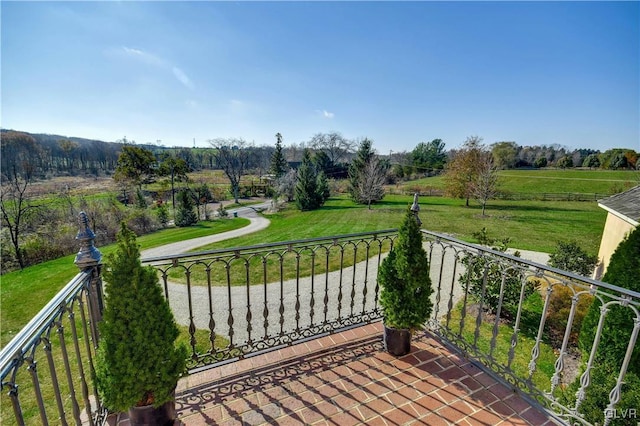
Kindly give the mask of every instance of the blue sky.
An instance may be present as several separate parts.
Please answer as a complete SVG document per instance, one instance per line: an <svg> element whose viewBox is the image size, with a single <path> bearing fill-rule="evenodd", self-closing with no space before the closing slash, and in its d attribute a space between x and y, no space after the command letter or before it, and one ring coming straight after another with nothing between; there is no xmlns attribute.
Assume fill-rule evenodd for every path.
<svg viewBox="0 0 640 426"><path fill-rule="evenodd" d="M379 152L412 150L418 142L441 138L448 149L460 146L469 135L483 136L485 142L514 141L520 145L558 144L572 148L608 149L620 146L640 150L640 2L11 2L1 1L1 124L4 128L114 141L125 136L139 143L157 142L169 146L208 146L206 140L221 137L241 137L252 143L274 145L277 131L283 135L285 145L307 141L314 133L336 131L351 139L370 137Z"/></svg>

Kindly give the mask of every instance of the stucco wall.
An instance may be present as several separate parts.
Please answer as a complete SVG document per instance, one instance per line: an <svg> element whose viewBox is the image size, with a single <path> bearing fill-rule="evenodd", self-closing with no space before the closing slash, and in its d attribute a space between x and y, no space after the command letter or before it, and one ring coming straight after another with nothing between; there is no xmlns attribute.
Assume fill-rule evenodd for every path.
<svg viewBox="0 0 640 426"><path fill-rule="evenodd" d="M605 272L610 260L610 258L619 244L634 228L632 224L609 212L605 224L599 251L598 256L602 266L597 267L593 277L599 279Z"/></svg>

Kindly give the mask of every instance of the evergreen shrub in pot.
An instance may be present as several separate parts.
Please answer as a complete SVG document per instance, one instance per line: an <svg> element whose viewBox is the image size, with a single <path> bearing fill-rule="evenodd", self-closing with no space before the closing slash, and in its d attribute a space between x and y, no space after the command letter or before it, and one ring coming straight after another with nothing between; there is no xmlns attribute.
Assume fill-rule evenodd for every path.
<svg viewBox="0 0 640 426"><path fill-rule="evenodd" d="M140 260L140 253L135 234L123 224L118 235L118 249L107 257L107 267L104 273L106 300L102 320L99 325L100 338L96 364L96 382L99 393L106 407L112 411L119 412L129 411L131 424L171 424L175 418L174 393L178 380L185 371L187 348L175 344L179 331L167 301L163 296L156 272L151 266L143 267Z"/></svg>
<svg viewBox="0 0 640 426"><path fill-rule="evenodd" d="M378 274L378 282L381 286L379 302L384 316L384 336L385 346L390 353L397 356L404 355L410 351L410 338L413 331L423 326L432 312L432 303L430 298L433 291L429 274L429 264L427 254L422 245L422 237L418 217L408 208L399 231L398 237L389 255L382 261Z"/></svg>

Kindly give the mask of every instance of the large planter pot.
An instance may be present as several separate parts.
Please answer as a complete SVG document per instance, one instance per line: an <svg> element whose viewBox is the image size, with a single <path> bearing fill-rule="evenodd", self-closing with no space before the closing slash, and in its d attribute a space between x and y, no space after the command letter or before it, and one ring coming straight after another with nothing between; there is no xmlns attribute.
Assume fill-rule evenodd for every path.
<svg viewBox="0 0 640 426"><path fill-rule="evenodd" d="M173 425L176 417L175 405L175 401L171 400L161 406L156 408L151 405L130 408L128 411L130 423L131 426L166 426Z"/></svg>
<svg viewBox="0 0 640 426"><path fill-rule="evenodd" d="M391 328L384 325L384 344L387 351L394 356L400 356L405 355L410 352L411 332L407 329L401 329Z"/></svg>

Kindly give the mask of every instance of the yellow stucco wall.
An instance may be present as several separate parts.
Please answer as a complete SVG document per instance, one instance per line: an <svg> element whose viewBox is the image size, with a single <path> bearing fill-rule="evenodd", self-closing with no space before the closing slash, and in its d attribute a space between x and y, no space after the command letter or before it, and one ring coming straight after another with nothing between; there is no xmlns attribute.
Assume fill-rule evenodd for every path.
<svg viewBox="0 0 640 426"><path fill-rule="evenodd" d="M605 272L610 260L611 256L619 244L634 228L632 224L609 212L605 224L599 250L598 257L602 266L597 267L593 277L599 279Z"/></svg>

